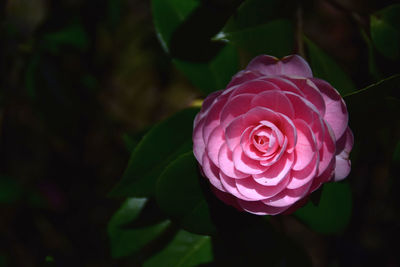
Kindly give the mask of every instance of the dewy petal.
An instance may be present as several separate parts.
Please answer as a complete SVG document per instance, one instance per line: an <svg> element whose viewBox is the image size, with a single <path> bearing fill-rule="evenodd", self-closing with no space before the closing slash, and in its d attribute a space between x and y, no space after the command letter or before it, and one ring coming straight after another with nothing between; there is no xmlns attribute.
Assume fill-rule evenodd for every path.
<svg viewBox="0 0 400 267"><path fill-rule="evenodd" d="M202 165L202 169L204 173L204 174L209 180L212 185L220 190L224 190L223 189L221 182L219 178L219 170L217 166L216 166L212 163L206 153L203 156Z"/></svg>
<svg viewBox="0 0 400 267"><path fill-rule="evenodd" d="M297 130L297 143L294 151L296 159L293 168L295 170L299 170L303 169L312 161L317 150L315 137L310 128L303 120L298 119L293 121Z"/></svg>
<svg viewBox="0 0 400 267"><path fill-rule="evenodd" d="M267 76L277 76L284 75L289 76L312 77L312 72L307 62L301 57L297 55L293 55L285 57L280 61L278 58L266 55L260 55L252 60L245 69L250 70L257 71Z"/></svg>
<svg viewBox="0 0 400 267"><path fill-rule="evenodd" d="M348 123L348 114L347 109L345 103L340 95L330 84L325 81L315 78L311 80L316 84L316 85L320 91L323 98L325 102L326 110L325 114L323 118L328 122L332 129L337 139L341 137L345 131L347 127Z"/></svg>
<svg viewBox="0 0 400 267"><path fill-rule="evenodd" d="M339 153L336 157L336 162L335 173L333 179L334 181L338 181L342 180L347 177L351 169L351 162L349 158L349 154L353 146L354 142L354 138L350 128L347 128L347 129L343 137L345 141L344 141L345 144L343 150L339 152ZM342 140L337 141L339 142L343 142Z"/></svg>
<svg viewBox="0 0 400 267"><path fill-rule="evenodd" d="M233 178L239 179L244 178L248 176L248 174L245 174L237 170L234 165L232 157L232 152L230 151L225 143L221 148L219 152L219 163L218 165L223 173Z"/></svg>
<svg viewBox="0 0 400 267"><path fill-rule="evenodd" d="M237 117L247 112L251 107L251 103L253 99L256 95L254 94L242 94L233 97L228 101L222 109L220 119L222 127L224 128Z"/></svg>
<svg viewBox="0 0 400 267"><path fill-rule="evenodd" d="M274 215L279 214L283 212L289 208L291 206L283 207L273 207L265 204L260 201L247 201L238 199L237 201L241 208L246 211L253 214L260 215Z"/></svg>
<svg viewBox="0 0 400 267"><path fill-rule="evenodd" d="M233 161L236 169L242 172L242 173L251 174L259 174L265 171L266 167L259 164L259 161L251 159L244 154L241 146L239 145L234 149L233 154Z"/></svg>
<svg viewBox="0 0 400 267"><path fill-rule="evenodd" d="M218 156L219 158L219 152L223 144L225 144L225 137L224 132L220 126L217 126L211 134L208 140L208 142L206 146L206 150L208 155L211 160L215 165L219 166L219 161Z"/></svg>
<svg viewBox="0 0 400 267"><path fill-rule="evenodd" d="M289 173L294 162L294 157L293 153L285 153L279 161L269 167L267 170L260 174L253 175L255 181L261 185L268 186L275 186L283 180Z"/></svg>
<svg viewBox="0 0 400 267"><path fill-rule="evenodd" d="M256 96L252 99L251 106L253 107L260 106L265 107L288 116L289 118L293 118L294 116L294 109L290 101L282 92L278 91L268 91L261 93Z"/></svg>
<svg viewBox="0 0 400 267"><path fill-rule="evenodd" d="M249 177L244 179L235 179L236 186L239 192L246 197L253 200L261 200L272 197L276 195L283 190L284 190L289 181L289 175L287 175L280 183L274 186L263 186L256 182L253 177Z"/></svg>

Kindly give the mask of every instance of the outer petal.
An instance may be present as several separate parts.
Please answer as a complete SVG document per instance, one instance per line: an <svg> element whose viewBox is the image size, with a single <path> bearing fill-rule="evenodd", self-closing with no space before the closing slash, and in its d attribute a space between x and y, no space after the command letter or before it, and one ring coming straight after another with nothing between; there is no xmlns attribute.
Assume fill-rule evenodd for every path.
<svg viewBox="0 0 400 267"><path fill-rule="evenodd" d="M201 119L196 122L198 123L195 122L192 139L193 139L193 152L198 162L202 162L203 155L205 151L205 145L203 137L203 129L202 129L204 125L204 118ZM196 117L196 120L199 116L199 113Z"/></svg>
<svg viewBox="0 0 400 267"><path fill-rule="evenodd" d="M237 179L235 180L238 191L243 195L248 198L254 200L261 200L266 199L272 197L276 195L283 190L284 190L289 181L289 175L287 175L278 185L274 186L263 186L258 183L251 177L243 179Z"/></svg>
<svg viewBox="0 0 400 267"><path fill-rule="evenodd" d="M260 215L274 215L279 214L283 212L289 208L291 206L283 207L276 207L270 206L265 204L260 201L246 201L238 199L237 201L241 208L246 211L253 214Z"/></svg>
<svg viewBox="0 0 400 267"><path fill-rule="evenodd" d="M218 165L223 173L230 177L239 179L247 177L248 175L241 172L236 169L233 162L232 153L228 148L226 144L224 144L221 148L219 152L219 158L218 156L219 163Z"/></svg>
<svg viewBox="0 0 400 267"><path fill-rule="evenodd" d="M210 160L206 154L203 155L202 165L202 169L204 173L204 174L209 180L211 184L220 190L223 190L223 187L219 178L219 170Z"/></svg>
<svg viewBox="0 0 400 267"><path fill-rule="evenodd" d="M354 138L350 128L347 128L347 130L343 136L337 143L344 142L344 147L342 151L339 151L339 153L336 157L336 163L335 174L333 178L334 181L338 181L342 180L347 177L350 171L351 167L351 162L349 159L349 154L353 146L354 142Z"/></svg>
<svg viewBox="0 0 400 267"><path fill-rule="evenodd" d="M324 117L324 119L328 122L332 129L337 139L341 137L345 131L347 127L348 123L348 114L346 106L343 100L340 95L330 84L325 81L315 78L311 80L316 84L316 85L320 91L323 98L325 102L326 110Z"/></svg>
<svg viewBox="0 0 400 267"><path fill-rule="evenodd" d="M261 76L262 75L258 72L255 72L247 70L243 70L241 71L235 75L233 77L229 84L228 83L227 88L229 88L233 86L241 84L241 83L249 81L257 78Z"/></svg>
<svg viewBox="0 0 400 267"><path fill-rule="evenodd" d="M312 72L307 62L301 57L297 55L293 55L285 57L281 60L275 57L264 55L260 55L252 60L248 65L246 69L251 70L257 71L267 76L277 76L281 75L292 76L308 77L312 77Z"/></svg>

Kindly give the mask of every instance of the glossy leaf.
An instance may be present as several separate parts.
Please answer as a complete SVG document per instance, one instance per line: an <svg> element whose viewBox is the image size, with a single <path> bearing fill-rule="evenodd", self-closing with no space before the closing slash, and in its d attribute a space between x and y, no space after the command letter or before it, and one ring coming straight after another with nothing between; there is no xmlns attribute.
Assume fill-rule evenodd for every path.
<svg viewBox="0 0 400 267"><path fill-rule="evenodd" d="M250 53L251 57L261 54L273 55L277 57L282 57L293 53L293 44L294 42L293 37L294 35L292 23L288 20L284 19L278 19L267 23L251 27L237 31L225 32L221 32L217 39L226 40Z"/></svg>
<svg viewBox="0 0 400 267"><path fill-rule="evenodd" d="M185 74L194 85L200 89L206 94L208 94L214 91L224 89L231 79L234 74L238 71L238 61L239 61L236 49L230 45L226 45L215 58L215 59L208 63L194 63L186 61L175 59L173 61L178 68L180 70Z"/></svg>
<svg viewBox="0 0 400 267"><path fill-rule="evenodd" d="M113 258L118 258L127 256L138 251L157 237L168 227L170 223L168 220L152 225L134 228L124 227L129 223L137 219L147 201L145 198L128 198L110 220L108 227L108 232L111 244L111 253Z"/></svg>
<svg viewBox="0 0 400 267"><path fill-rule="evenodd" d="M111 196L142 197L153 195L156 181L159 176L168 164L179 155L192 149L192 135L193 121L198 109L194 108L189 108L178 113L166 120L154 126L143 138L136 147L132 154L121 181L113 190L110 194Z"/></svg>
<svg viewBox="0 0 400 267"><path fill-rule="evenodd" d="M205 31L209 31L209 28L203 27L201 31L193 31L181 33L179 38L174 39L180 28L186 20L196 9L201 7L200 1L190 0L186 1L174 0L153 0L152 4L153 18L158 37L164 50L172 56L173 61L177 68L185 74L193 84L201 90L205 95L217 90L224 89L226 85L234 74L238 71L238 58L237 51L232 47L227 45L225 46L211 41L211 36L208 37ZM192 26L197 27L200 22L193 21ZM202 24L206 23L203 16L201 19L203 20ZM180 58L177 53L184 54ZM191 38L197 39L194 42ZM170 47L175 44L177 47ZM186 36L190 33L192 36ZM193 60L188 59L193 58Z"/></svg>
<svg viewBox="0 0 400 267"><path fill-rule="evenodd" d="M198 170L197 163L191 150L190 152L184 154L171 163L162 174L157 182L156 195L157 202L162 210L167 214L178 221L184 229L194 233L205 234L210 234L214 233L215 229L210 217L210 211L204 195L200 186L199 179L203 179L200 175Z"/></svg>
<svg viewBox="0 0 400 267"><path fill-rule="evenodd" d="M278 15L285 11L284 14L289 12L282 1L272 0L250 0L243 3L218 35L213 39L229 42L246 51L252 57L262 54L266 54L273 55L277 57L282 57L293 53L294 34L293 30L293 26L290 20Z"/></svg>
<svg viewBox="0 0 400 267"><path fill-rule="evenodd" d="M167 247L154 256L144 263L144 267L157 267L161 266L182 267L199 266L197 265L208 263L213 260L211 238L208 236L203 236L194 234L181 230L177 234L173 240L167 245Z"/></svg>
<svg viewBox="0 0 400 267"><path fill-rule="evenodd" d="M349 222L351 216L352 202L351 192L348 183L344 182L334 182L332 183L328 183L323 186L322 193L319 203L316 207L310 200L307 205L295 212L295 216L297 217L315 231L322 233L336 233L345 229Z"/></svg>
<svg viewBox="0 0 400 267"><path fill-rule="evenodd" d="M350 78L338 64L326 53L309 39L305 37L305 41L313 73L314 77L318 77L327 81L334 87L338 90L341 95L344 95L352 92L355 90L355 86Z"/></svg>
<svg viewBox="0 0 400 267"><path fill-rule="evenodd" d="M396 4L383 9L373 14L370 19L371 37L374 44L377 49L381 54L390 59L395 59L399 58L400 54L400 4Z"/></svg>

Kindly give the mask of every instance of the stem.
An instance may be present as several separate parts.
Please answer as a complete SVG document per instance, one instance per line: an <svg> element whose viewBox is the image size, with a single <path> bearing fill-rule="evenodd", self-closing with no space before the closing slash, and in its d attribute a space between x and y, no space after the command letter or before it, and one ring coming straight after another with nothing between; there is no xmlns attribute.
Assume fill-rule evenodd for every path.
<svg viewBox="0 0 400 267"><path fill-rule="evenodd" d="M301 4L299 4L296 10L295 18L296 20L296 31L295 35L296 41L296 50L297 54L298 54L304 58L305 58L304 44L303 39L303 13Z"/></svg>

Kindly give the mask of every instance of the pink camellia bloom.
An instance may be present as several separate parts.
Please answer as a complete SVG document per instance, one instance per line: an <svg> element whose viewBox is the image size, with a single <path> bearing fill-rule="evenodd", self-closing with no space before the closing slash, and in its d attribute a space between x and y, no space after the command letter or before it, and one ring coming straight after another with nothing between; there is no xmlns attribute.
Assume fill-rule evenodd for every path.
<svg viewBox="0 0 400 267"><path fill-rule="evenodd" d="M215 193L222 201L241 210L260 215L272 215L294 211L306 197L326 182L342 180L350 173L349 154L353 145L353 135L348 126L348 115L346 106L340 94L327 82L313 77L311 69L305 60L297 55L288 56L280 60L272 56L262 55L252 60L246 68L235 75L225 89L211 94L204 100L201 111L197 115L194 122L193 140L194 144L193 151L204 175L210 182Z"/></svg>

